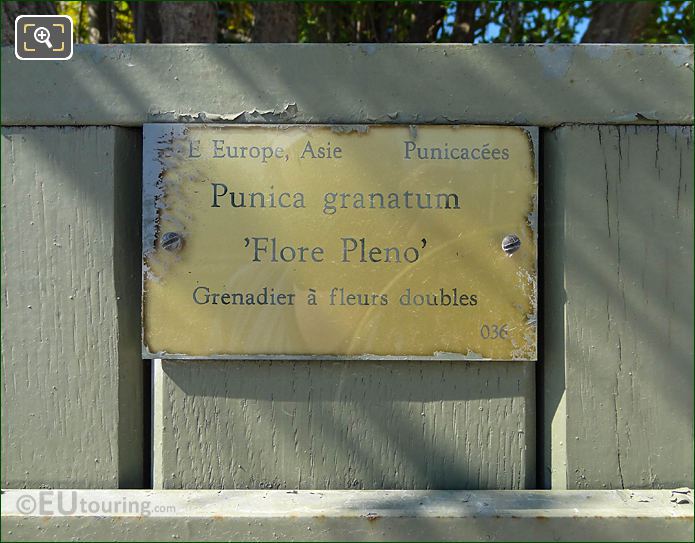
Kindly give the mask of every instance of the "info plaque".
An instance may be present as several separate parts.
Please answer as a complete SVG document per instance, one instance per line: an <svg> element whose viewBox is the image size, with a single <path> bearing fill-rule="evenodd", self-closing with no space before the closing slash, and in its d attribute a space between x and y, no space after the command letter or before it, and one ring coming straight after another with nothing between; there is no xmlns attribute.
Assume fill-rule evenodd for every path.
<svg viewBox="0 0 695 543"><path fill-rule="evenodd" d="M244 359L359 358L537 360L537 130L529 127L428 125L412 126L151 124L144 127L143 228L143 350L146 358Z"/></svg>

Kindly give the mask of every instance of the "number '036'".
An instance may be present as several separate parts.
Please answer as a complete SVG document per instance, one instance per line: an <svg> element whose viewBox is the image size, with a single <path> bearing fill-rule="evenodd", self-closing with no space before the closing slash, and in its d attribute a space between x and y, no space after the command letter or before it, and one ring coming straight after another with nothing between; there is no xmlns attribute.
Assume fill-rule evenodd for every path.
<svg viewBox="0 0 695 543"><path fill-rule="evenodd" d="M481 337L486 340L491 339L508 339L509 335L508 324L483 324L480 330Z"/></svg>

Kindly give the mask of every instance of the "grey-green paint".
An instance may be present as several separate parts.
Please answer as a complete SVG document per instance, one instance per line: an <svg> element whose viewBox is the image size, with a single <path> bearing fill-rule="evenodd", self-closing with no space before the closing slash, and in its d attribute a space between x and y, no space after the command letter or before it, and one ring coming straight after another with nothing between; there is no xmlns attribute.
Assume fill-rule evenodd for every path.
<svg viewBox="0 0 695 543"><path fill-rule="evenodd" d="M162 488L199 488L401 489L418 488L449 489L533 488L535 484L535 364L449 361L345 361L339 362L251 361L164 361L155 376L155 485Z"/></svg>
<svg viewBox="0 0 695 543"><path fill-rule="evenodd" d="M642 488L693 485L693 127L644 126L566 126L544 134L545 240L545 354L544 359L545 481L555 488Z"/></svg>
<svg viewBox="0 0 695 543"><path fill-rule="evenodd" d="M29 62L17 60L11 47L2 47L2 123L25 125L141 125L148 122L207 121L293 123L463 123L553 126L568 123L630 124L635 123L687 124L693 122L693 47L682 45L587 45L347 44L281 44L157 45L141 44L100 46L77 45L70 62Z"/></svg>
<svg viewBox="0 0 695 543"><path fill-rule="evenodd" d="M110 488L142 486L143 444L142 364L139 343L139 228L140 131L110 127L56 128L2 128L2 453L2 483L3 487Z"/></svg>
<svg viewBox="0 0 695 543"><path fill-rule="evenodd" d="M19 63L8 48L2 48L2 118L4 125L139 125L146 121L471 123L559 125L569 123L632 124L636 126L565 126L542 133L544 160L543 298L544 348L542 368L545 480L556 488L692 485L692 127L648 127L650 123L680 125L693 123L692 46L253 45L165 46L79 46L73 60L63 63ZM128 486L140 482L142 410L138 334L139 267L124 256L139 257L139 130L83 128L3 128L3 475L3 486ZM387 488L491 486L522 489L535 483L535 366L524 364L429 362L297 362L189 363L164 361L155 384L155 462L157 482L166 488L267 486ZM92 520L12 520L36 536L61 538L73 533L110 536L102 521ZM149 532L151 538L167 529L225 531L213 520L167 519ZM631 518L612 525L647 538L672 525ZM608 535L602 520L591 517L572 526ZM511 522L508 538L536 534ZM587 537L587 532L567 532L568 537Z"/></svg>
<svg viewBox="0 0 695 543"><path fill-rule="evenodd" d="M63 491L59 493L35 491L11 491L2 496L2 540L7 541L167 541L171 540L194 541L463 541L692 541L693 504L672 502L674 495L684 502L685 495L662 491L295 491ZM18 512L43 500L50 504L63 503L66 509L73 503L102 504L98 513L80 512L70 516L50 515L49 504L44 511ZM127 504L132 513L124 514L113 511L115 504Z"/></svg>

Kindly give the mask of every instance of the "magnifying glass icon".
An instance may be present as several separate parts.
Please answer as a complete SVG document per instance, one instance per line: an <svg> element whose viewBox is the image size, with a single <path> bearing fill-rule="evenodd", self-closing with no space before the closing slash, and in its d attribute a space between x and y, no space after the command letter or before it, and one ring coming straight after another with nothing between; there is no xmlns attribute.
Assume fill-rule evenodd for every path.
<svg viewBox="0 0 695 543"><path fill-rule="evenodd" d="M34 38L38 43L45 44L49 49L53 49L50 39L50 32L44 27L38 27L33 34Z"/></svg>

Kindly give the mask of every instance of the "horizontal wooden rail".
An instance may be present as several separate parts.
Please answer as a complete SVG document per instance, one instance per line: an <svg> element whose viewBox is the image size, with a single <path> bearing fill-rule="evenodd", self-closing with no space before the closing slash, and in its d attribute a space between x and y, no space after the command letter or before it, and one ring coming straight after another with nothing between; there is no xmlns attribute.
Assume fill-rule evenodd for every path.
<svg viewBox="0 0 695 543"><path fill-rule="evenodd" d="M17 60L11 47L2 47L2 124L7 125L137 125L153 122L335 123L499 124L553 126L569 123L594 124L691 124L693 120L693 47L688 45L584 45L350 44L237 44L163 45L131 44L127 45L76 45L72 59L62 62L34 62Z"/></svg>
<svg viewBox="0 0 695 543"><path fill-rule="evenodd" d="M2 539L6 541L29 540L139 540L271 540L525 540L529 541L604 540L618 541L639 540L688 541L692 539L693 525L692 493L688 489L637 491L622 490L594 491L408 491L168 490L5 490L2 496Z"/></svg>

